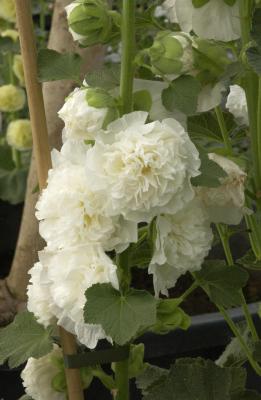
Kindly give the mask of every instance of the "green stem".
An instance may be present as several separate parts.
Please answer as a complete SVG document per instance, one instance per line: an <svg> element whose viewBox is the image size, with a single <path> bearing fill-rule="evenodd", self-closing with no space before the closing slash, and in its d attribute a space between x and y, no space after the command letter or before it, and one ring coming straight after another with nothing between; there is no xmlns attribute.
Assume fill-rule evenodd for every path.
<svg viewBox="0 0 261 400"><path fill-rule="evenodd" d="M15 165L17 169L20 169L22 166L21 157L21 153L19 151L12 147L12 158Z"/></svg>
<svg viewBox="0 0 261 400"><path fill-rule="evenodd" d="M231 142L224 118L223 113L220 107L216 107L215 110L216 116L219 124L223 139L226 149L231 156L233 154L233 150Z"/></svg>
<svg viewBox="0 0 261 400"><path fill-rule="evenodd" d="M199 287L199 285L197 281L194 281L192 285L180 296L178 300L179 300L177 304L177 306L181 304L195 289Z"/></svg>
<svg viewBox="0 0 261 400"><path fill-rule="evenodd" d="M250 70L247 70L245 74L245 78L243 79L246 95L248 109L249 121L250 135L251 139L254 170L255 188L256 192L261 191L261 158L259 154L259 143L258 136L257 119L258 87L258 78L256 74ZM240 14L241 30L242 44L243 52L251 39L250 31L251 27L251 23L252 11L253 4L252 0L240 0ZM259 207L261 206L260 202L258 202Z"/></svg>
<svg viewBox="0 0 261 400"><path fill-rule="evenodd" d="M260 175L261 173L261 131L261 77L259 77L258 88L258 96L257 115L257 154L260 164ZM261 198L261 190L258 190L257 193L258 200L259 199Z"/></svg>
<svg viewBox="0 0 261 400"><path fill-rule="evenodd" d="M120 362L117 362L115 366L115 372L117 389L116 400L129 400L129 359Z"/></svg>
<svg viewBox="0 0 261 400"><path fill-rule="evenodd" d="M120 93L121 98L122 102L122 110L123 114L130 113L133 107L133 89L134 67L135 34L135 20L136 0L123 0L122 19L122 51L121 70Z"/></svg>
<svg viewBox="0 0 261 400"><path fill-rule="evenodd" d="M228 266L233 266L234 262L229 243L229 239L227 229L227 227L222 225L223 224L217 224L216 226L221 240L226 257ZM251 315L250 313L242 290L240 290L240 294L242 302L242 307L245 317L248 326L254 341L258 341L259 339L258 334Z"/></svg>
<svg viewBox="0 0 261 400"><path fill-rule="evenodd" d="M13 56L12 52L8 52L7 54L7 58L9 73L9 82L10 84L14 84L14 80L13 65Z"/></svg>
<svg viewBox="0 0 261 400"><path fill-rule="evenodd" d="M252 353L245 342L244 338L242 336L237 328L236 324L232 320L229 315L223 307L219 305L217 305L218 308L220 312L223 316L231 330L234 335L238 340L248 359L252 367L259 376L261 376L261 368L258 364L254 359L252 355Z"/></svg>

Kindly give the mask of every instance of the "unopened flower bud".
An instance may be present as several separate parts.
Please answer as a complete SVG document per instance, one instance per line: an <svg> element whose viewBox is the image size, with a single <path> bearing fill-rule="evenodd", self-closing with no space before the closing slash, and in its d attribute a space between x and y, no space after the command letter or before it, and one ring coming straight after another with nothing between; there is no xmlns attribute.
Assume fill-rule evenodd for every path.
<svg viewBox="0 0 261 400"><path fill-rule="evenodd" d="M84 46L90 46L99 43L106 43L110 35L112 28L112 19L106 2L102 0L84 0L81 2L75 1L66 7L68 21L70 30L74 39Z"/></svg>
<svg viewBox="0 0 261 400"><path fill-rule="evenodd" d="M8 144L18 150L27 150L31 148L32 148L32 135L31 124L29 120L25 119L20 119L18 120L12 121L8 126L7 131L7 135L6 137Z"/></svg>
<svg viewBox="0 0 261 400"><path fill-rule="evenodd" d="M14 85L10 84L6 85L4 85L0 87L0 111L5 112L13 112L21 110L24 106L26 101L26 98L24 90Z"/></svg>
<svg viewBox="0 0 261 400"><path fill-rule="evenodd" d="M13 61L13 71L15 75L18 79L21 86L25 86L25 81L23 65L22 60L22 56L20 55L15 55Z"/></svg>
<svg viewBox="0 0 261 400"><path fill-rule="evenodd" d="M11 39L15 42L18 40L19 36L19 34L17 30L12 29L8 29L6 30L2 32L1 31L1 36L3 37L7 37Z"/></svg>
<svg viewBox="0 0 261 400"><path fill-rule="evenodd" d="M14 23L16 20L15 1L13 0L1 0L0 3L0 18L1 18L9 22Z"/></svg>
<svg viewBox="0 0 261 400"><path fill-rule="evenodd" d="M152 46L149 50L149 54L154 72L161 75L173 75L178 76L182 74L187 73L193 69L194 59L193 61L192 38L188 34L181 32L177 33L168 31L164 31L159 33L156 37L154 42Z"/></svg>

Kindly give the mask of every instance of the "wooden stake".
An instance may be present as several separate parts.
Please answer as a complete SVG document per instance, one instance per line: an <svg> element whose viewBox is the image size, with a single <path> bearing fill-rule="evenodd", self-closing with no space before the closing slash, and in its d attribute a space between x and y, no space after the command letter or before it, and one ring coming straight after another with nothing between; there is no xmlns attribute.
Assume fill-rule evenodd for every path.
<svg viewBox="0 0 261 400"><path fill-rule="evenodd" d="M36 44L32 17L31 4L31 0L15 0L16 6L17 22L19 31L21 50L23 61L30 116L31 121L35 156L36 160L38 179L40 190L46 187L48 171L51 167L51 159L48 138L47 126L41 85L38 81L37 74L37 59ZM77 369L69 369L65 368L69 400L84 400L80 371ZM61 342L64 354L75 354L77 350L77 346L74 336L60 327Z"/></svg>

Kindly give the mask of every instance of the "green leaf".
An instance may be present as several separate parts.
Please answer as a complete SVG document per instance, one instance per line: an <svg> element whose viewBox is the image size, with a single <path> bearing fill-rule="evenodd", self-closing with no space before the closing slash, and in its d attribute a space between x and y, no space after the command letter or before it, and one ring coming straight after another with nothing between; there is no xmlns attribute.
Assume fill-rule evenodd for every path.
<svg viewBox="0 0 261 400"><path fill-rule="evenodd" d="M261 400L261 394L253 390L245 390L245 391L240 393L233 396L232 396L231 400Z"/></svg>
<svg viewBox="0 0 261 400"><path fill-rule="evenodd" d="M177 299L167 299L161 300L161 298L158 302L157 311L157 320L156 324L152 329L155 333L163 334L167 333L172 330L179 328L184 330L188 329L191 324L191 319L179 306L178 308L179 300Z"/></svg>
<svg viewBox="0 0 261 400"><path fill-rule="evenodd" d="M208 260L203 266L201 270L195 273L195 276L200 285L206 290L211 300L216 304L221 305L227 308L239 305L242 303L242 298L239 291L246 285L249 276L247 272L238 266L227 266L224 260Z"/></svg>
<svg viewBox="0 0 261 400"><path fill-rule="evenodd" d="M101 108L114 107L115 105L115 99L110 95L103 89L97 88L90 88L87 90L86 97L87 101L90 107Z"/></svg>
<svg viewBox="0 0 261 400"><path fill-rule="evenodd" d="M7 37L0 37L0 47L1 53L9 53L13 52L14 53L18 53L20 49L19 42L14 42L11 38Z"/></svg>
<svg viewBox="0 0 261 400"><path fill-rule="evenodd" d="M85 322L92 324L100 324L103 328L106 334L112 338L114 342L120 345L124 345L131 339L137 335L140 330L155 324L156 320L156 300L149 292L131 289L125 294L123 294L116 290L109 284L95 284L85 292L87 300L84 310Z"/></svg>
<svg viewBox="0 0 261 400"><path fill-rule="evenodd" d="M129 375L129 379L131 379L140 375L145 371L147 366L144 362L144 345L145 344L141 343L137 345L131 345L130 352L129 365L129 369L128 371Z"/></svg>
<svg viewBox="0 0 261 400"><path fill-rule="evenodd" d="M98 87L107 90L113 89L118 86L119 86L120 82L120 65L118 64L112 64L114 65L107 66L95 71L90 72L86 75L85 79L88 85L92 87Z"/></svg>
<svg viewBox="0 0 261 400"><path fill-rule="evenodd" d="M23 394L23 396L18 399L20 400L33 400L30 396L25 394L24 396Z"/></svg>
<svg viewBox="0 0 261 400"><path fill-rule="evenodd" d="M3 364L7 359L10 368L15 368L27 361L29 357L39 358L52 351L53 345L51 337L51 328L46 329L37 322L33 314L27 311L17 315L12 323L6 327L0 330L0 364Z"/></svg>
<svg viewBox="0 0 261 400"><path fill-rule="evenodd" d="M168 111L173 111L178 110L189 116L195 114L197 110L198 97L201 87L200 83L194 78L190 76L185 75L178 78L171 83L170 86L162 91L162 102L165 107Z"/></svg>
<svg viewBox="0 0 261 400"><path fill-rule="evenodd" d="M261 260L257 260L254 254L252 249L250 249L245 255L236 261L239 264L248 269L255 270L261 270Z"/></svg>
<svg viewBox="0 0 261 400"><path fill-rule="evenodd" d="M224 2L228 5L232 7L236 2L238 0L224 0Z"/></svg>
<svg viewBox="0 0 261 400"><path fill-rule="evenodd" d="M141 111L147 111L149 112L152 106L152 98L150 93L146 90L142 90L135 92L133 95L134 110Z"/></svg>
<svg viewBox="0 0 261 400"><path fill-rule="evenodd" d="M10 171L15 168L15 165L12 158L12 151L10 146L2 145L0 147L0 169L8 170Z"/></svg>
<svg viewBox="0 0 261 400"><path fill-rule="evenodd" d="M220 186L220 182L219 179L224 177L227 176L227 175L223 169L215 162L214 161L209 159L208 154L204 149L198 146L197 148L199 152L201 162L201 166L200 168L201 174L198 176L191 179L191 183L195 186L216 187Z"/></svg>
<svg viewBox="0 0 261 400"><path fill-rule="evenodd" d="M142 374L138 376L136 380L136 384L137 388L141 390L143 396L147 395L152 389L153 391L153 387L158 385L162 382L164 382L166 377L168 376L168 372L170 372L166 369L160 368L159 367L148 364L147 363L145 371Z"/></svg>
<svg viewBox="0 0 261 400"><path fill-rule="evenodd" d="M0 167L0 198L5 201L7 201L12 204L18 204L24 201L25 192L26 188L26 184L28 171L26 168L9 170L1 169Z"/></svg>
<svg viewBox="0 0 261 400"><path fill-rule="evenodd" d="M41 49L38 55L38 77L41 82L61 80L71 80L78 81L79 79L82 61L81 57L75 53L60 53L54 50L46 49Z"/></svg>
<svg viewBox="0 0 261 400"><path fill-rule="evenodd" d="M146 394L143 400L222 400L241 399L240 395L244 393L244 389L246 381L246 371L242 368L222 368L216 365L213 361L200 358L183 358L178 360L171 368L168 374L164 376L155 384L146 389Z"/></svg>
<svg viewBox="0 0 261 400"><path fill-rule="evenodd" d="M260 75L261 73L261 10L260 8L256 8L253 16L252 23L251 35L254 40L257 46L253 46L247 49L246 52L248 59L249 63L256 73Z"/></svg>
<svg viewBox="0 0 261 400"><path fill-rule="evenodd" d="M209 0L192 0L193 5L195 8L199 8L203 6L209 2Z"/></svg>

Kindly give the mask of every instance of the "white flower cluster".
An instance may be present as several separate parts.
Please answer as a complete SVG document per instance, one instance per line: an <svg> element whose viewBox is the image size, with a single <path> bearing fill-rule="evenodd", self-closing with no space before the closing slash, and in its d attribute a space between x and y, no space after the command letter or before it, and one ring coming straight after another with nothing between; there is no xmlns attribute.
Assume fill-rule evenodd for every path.
<svg viewBox="0 0 261 400"><path fill-rule="evenodd" d="M200 161L198 152L183 126L174 118L165 118L147 122L148 113L136 111L112 122L104 131L102 127L107 110L89 107L86 97L88 87L74 91L69 97L59 114L65 122L62 151L54 150L52 154L53 167L49 172L47 188L42 192L36 207L36 215L40 222L40 233L47 243L46 248L39 253L39 260L30 271L31 278L28 290L28 309L35 314L39 322L46 326L54 321L76 336L80 342L90 348L94 348L106 335L101 326L85 324L83 314L86 289L97 283L110 283L117 290L119 286L116 266L106 252L111 251L122 252L132 243L137 241L139 223L149 223L156 217L157 234L154 253L149 268L149 273L153 274L156 296L160 293L167 294L167 290L174 285L179 276L188 271L198 270L211 247L212 235L210 225L212 221L221 222L211 217L211 208L216 207L216 198L221 209L229 204L237 207L242 218L245 174L229 160L225 161L224 168L229 176L220 182L220 187L204 192L205 188L193 189L190 179L200 174ZM155 107L150 117L156 119L157 111ZM213 160L223 166L217 155Z"/></svg>
<svg viewBox="0 0 261 400"><path fill-rule="evenodd" d="M230 87L230 91L228 96L226 106L229 111L233 114L236 120L239 124L249 125L248 111L247 104L246 95L244 89L238 85L231 85Z"/></svg>
<svg viewBox="0 0 261 400"><path fill-rule="evenodd" d="M38 359L33 358L29 358L25 367L22 372L21 377L23 381L23 385L25 388L26 394L31 397L35 400L66 400L66 393L57 391L52 387L52 383L53 379L60 371L57 362L62 361L62 353L60 348L55 344L52 352Z"/></svg>

